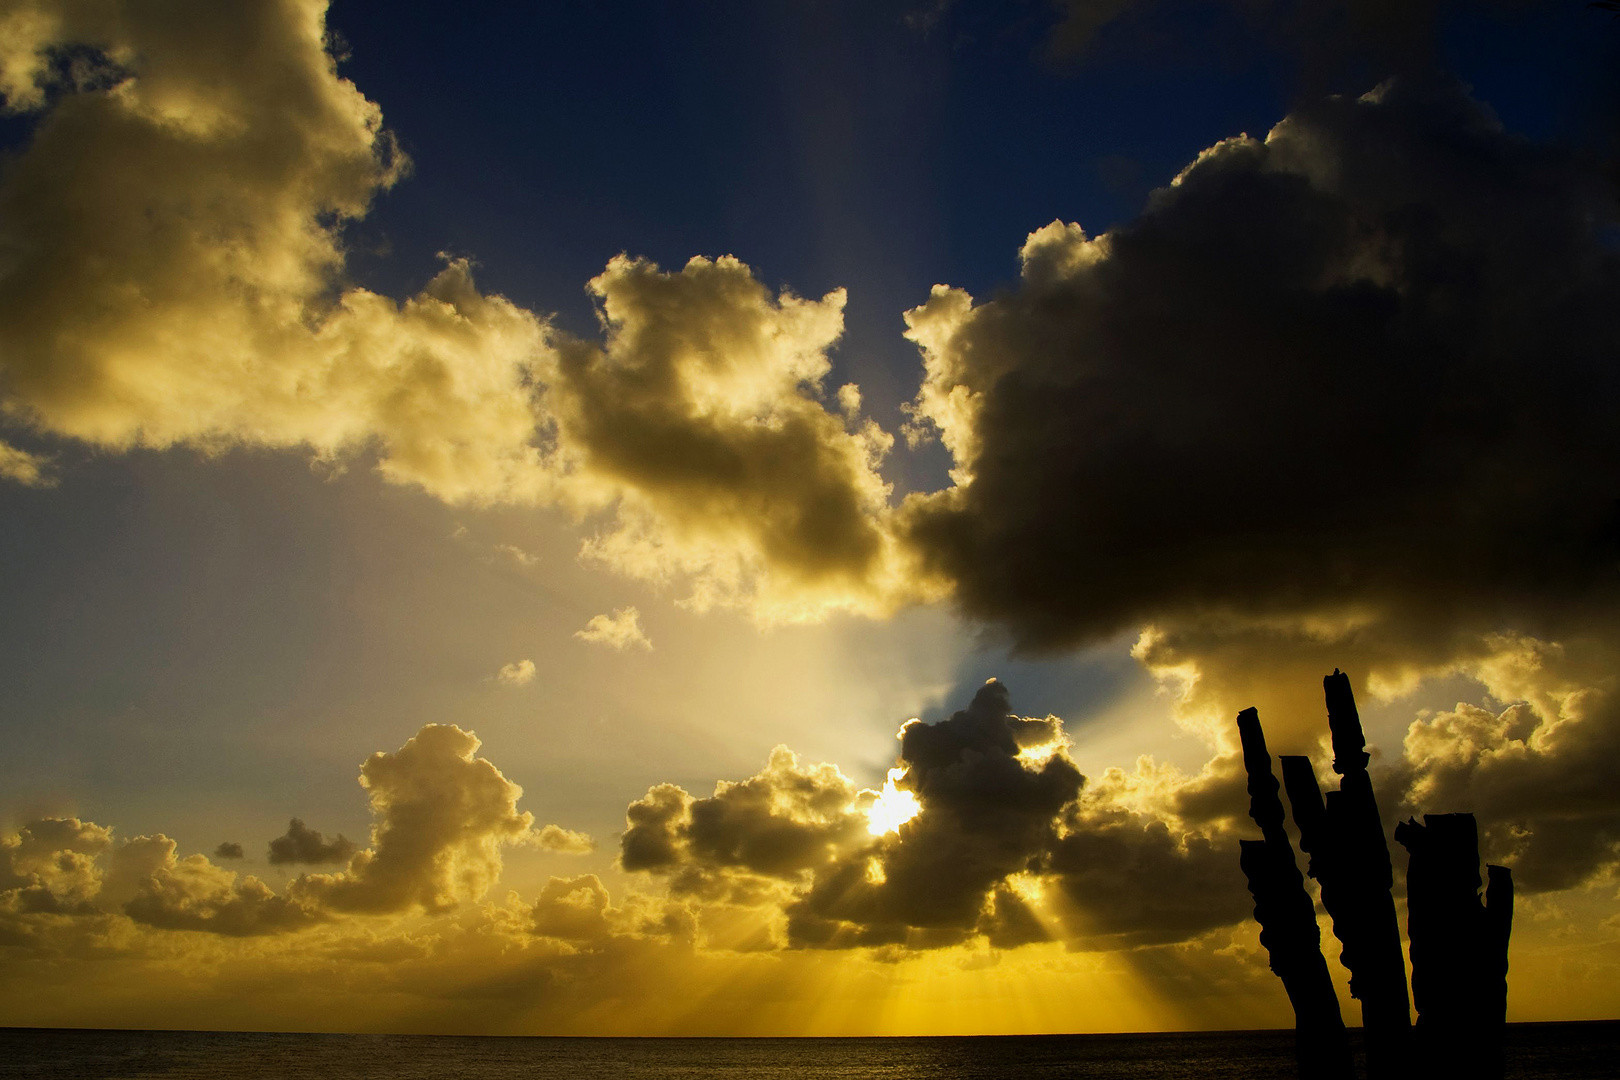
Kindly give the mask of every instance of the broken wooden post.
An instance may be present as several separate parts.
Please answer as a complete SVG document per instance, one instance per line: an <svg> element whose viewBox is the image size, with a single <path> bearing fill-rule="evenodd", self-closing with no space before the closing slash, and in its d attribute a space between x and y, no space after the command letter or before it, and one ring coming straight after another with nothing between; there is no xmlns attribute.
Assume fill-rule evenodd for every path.
<svg viewBox="0 0 1620 1080"><path fill-rule="evenodd" d="M1395 837L1409 850L1408 923L1413 969L1411 998L1394 900L1392 862L1368 774L1365 738L1347 675L1337 670L1323 680L1339 790L1323 793L1307 757L1283 756L1282 772L1311 877L1317 881L1350 977L1350 992L1361 1002L1369 1080L1395 1080L1427 1073L1501 1078L1509 945L1513 911L1513 886L1509 870L1488 866L1489 885L1481 904L1477 826L1471 814L1427 815L1422 827L1412 820L1397 827ZM1308 1022L1327 1024L1320 988L1327 978L1314 914L1283 825L1283 811L1256 711L1248 708L1239 717L1252 818L1262 830L1262 841L1241 841L1240 862L1249 882L1273 970L1284 980L1302 1032ZM1419 1011L1418 1038L1414 1041L1409 1011L1414 998ZM1326 1054L1310 1060L1332 1070L1340 1059ZM1343 1029L1335 1000L1331 1022ZM1307 1076L1307 1055L1301 1049L1301 1070Z"/></svg>
<svg viewBox="0 0 1620 1080"><path fill-rule="evenodd" d="M1439 1069L1487 1078L1503 1076L1502 1045L1505 1023L1507 947L1512 915L1512 880L1507 868L1489 867L1490 885L1482 904L1480 894L1478 829L1473 814L1430 814L1420 826L1414 819L1396 826L1395 837L1408 851L1408 933L1412 962L1412 992L1418 1012L1416 1053L1426 1070Z"/></svg>
<svg viewBox="0 0 1620 1080"><path fill-rule="evenodd" d="M1261 928L1260 941L1267 948L1271 969L1281 978L1296 1015L1296 1053L1302 1080L1348 1080L1353 1076L1347 1038L1338 1002L1321 948L1313 901L1306 889L1284 826L1284 811L1256 709L1240 712L1238 722L1250 797L1250 816L1261 829L1263 840L1240 840L1240 863L1255 901L1255 917Z"/></svg>
<svg viewBox="0 0 1620 1080"><path fill-rule="evenodd" d="M1344 947L1340 958L1350 973L1350 993L1361 1002L1369 1076L1394 1077L1405 1075L1410 1051L1410 1005L1399 923L1392 894L1393 872L1388 844L1367 770L1365 738L1348 676L1336 669L1323 682L1334 755L1333 770L1340 775L1339 791L1327 793L1324 817L1333 854L1323 886L1323 901L1333 919L1334 933Z"/></svg>

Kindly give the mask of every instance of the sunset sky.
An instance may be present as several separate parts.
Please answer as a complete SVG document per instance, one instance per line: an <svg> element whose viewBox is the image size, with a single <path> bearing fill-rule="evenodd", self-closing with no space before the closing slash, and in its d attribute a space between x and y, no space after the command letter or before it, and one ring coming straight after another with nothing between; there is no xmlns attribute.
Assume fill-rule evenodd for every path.
<svg viewBox="0 0 1620 1080"><path fill-rule="evenodd" d="M1293 1017L1253 925L1236 840L1252 836L1233 717L1257 705L1274 753L1308 753L1329 777L1321 676L1344 668L1362 704L1385 825L1421 812L1476 812L1487 858L1515 868L1510 1020L1620 1017L1620 22L1576 0L707 0L514 4L296 0L0 0L0 1025L631 1035L1007 1033L1289 1026ZM1324 933L1348 1022L1361 1018Z"/></svg>

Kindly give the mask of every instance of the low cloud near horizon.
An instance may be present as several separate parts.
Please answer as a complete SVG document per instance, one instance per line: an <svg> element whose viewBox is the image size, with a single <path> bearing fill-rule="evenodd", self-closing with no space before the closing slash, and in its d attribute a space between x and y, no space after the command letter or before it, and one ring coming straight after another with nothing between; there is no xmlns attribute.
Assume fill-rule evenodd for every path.
<svg viewBox="0 0 1620 1080"><path fill-rule="evenodd" d="M525 1010L559 978L647 983L685 970L746 976L763 954L799 970L806 958L840 953L861 964L950 964L946 971L1050 961L1059 955L1078 977L1095 954L1135 966L1162 997L1188 993L1191 972L1208 994L1274 995L1237 864L1236 839L1249 834L1241 776L1227 765L1186 777L1146 759L1086 778L1073 763L1063 721L1011 713L1008 688L992 679L965 708L935 723L908 721L885 789L863 791L832 763L810 763L779 746L760 773L696 797L666 782L629 804L618 861L631 880L614 895L595 872L552 877L530 899L510 891L501 900L502 849L524 844L579 856L592 850L589 838L517 810L521 789L481 756L476 736L450 725L427 725L397 751L372 755L360 774L376 819L369 844L336 873L300 875L279 892L258 878L229 871L160 834L119 841L108 827L74 818L39 818L0 839L0 971L59 969L58 978L85 978L100 965L147 963L149 956L190 956L321 973L336 959L403 993L485 1001L476 971L510 973L488 1000ZM1465 707L1413 723L1396 767L1380 774L1384 805L1432 809L1477 782L1487 855L1513 863L1532 933L1547 889L1566 905L1584 894L1568 891L1614 865L1612 831L1582 845L1568 823L1614 801L1577 782L1557 805L1538 808L1521 800L1555 756L1591 749L1575 700L1598 700L1570 686L1580 658L1538 654L1564 680L1499 716ZM1532 645L1520 642L1518 659L1502 656L1499 679L1538 679ZM289 835L329 850L334 844L296 822ZM351 1016L365 1011L352 989L336 997ZM1563 708L1552 736L1537 709ZM587 1015L564 1010L580 1030L597 1030Z"/></svg>

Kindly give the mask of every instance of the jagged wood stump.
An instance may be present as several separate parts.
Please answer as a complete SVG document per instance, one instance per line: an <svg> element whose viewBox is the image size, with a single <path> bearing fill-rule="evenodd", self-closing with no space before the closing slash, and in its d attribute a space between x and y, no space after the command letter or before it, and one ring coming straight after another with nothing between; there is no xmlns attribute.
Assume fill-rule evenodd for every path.
<svg viewBox="0 0 1620 1080"><path fill-rule="evenodd" d="M1337 670L1323 680L1339 790L1322 793L1308 758L1284 755L1282 769L1302 847L1340 944L1352 995L1361 1003L1369 1080L1396 1080L1443 1071L1487 1079L1501 1077L1506 1001L1507 946L1511 929L1513 895L1510 871L1489 866L1489 890L1481 903L1477 829L1472 814L1426 815L1424 826L1412 821L1398 825L1394 836L1408 849L1408 932L1413 962L1412 995L1408 995L1389 848L1367 770L1364 733L1347 675ZM1255 901L1262 942L1295 1007L1301 1077L1351 1076L1341 1019L1321 952L1313 905L1296 865L1257 712L1251 708L1238 715L1252 816L1264 839L1240 842L1240 862ZM1415 1045L1409 1013L1415 999L1419 1014Z"/></svg>

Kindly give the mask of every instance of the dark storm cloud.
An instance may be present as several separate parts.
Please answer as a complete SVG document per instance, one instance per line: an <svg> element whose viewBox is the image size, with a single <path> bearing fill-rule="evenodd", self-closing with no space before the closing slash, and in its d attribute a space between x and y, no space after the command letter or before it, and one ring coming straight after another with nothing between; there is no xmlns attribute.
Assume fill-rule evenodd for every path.
<svg viewBox="0 0 1620 1080"><path fill-rule="evenodd" d="M1022 718L1010 712L1006 686L993 680L978 691L969 707L935 724L912 722L903 727L896 790L914 795L921 810L894 833L874 837L866 825L877 792L858 792L832 765L806 766L780 747L765 770L744 782L719 784L712 798L694 800L677 786L661 784L628 808L620 865L668 877L672 894L749 906L779 906L785 915L789 945L805 948L943 947L981 936L998 949L1063 938L1080 948L1182 940L1247 915L1235 851L1160 820L1117 808L1108 795L1083 801L1084 779L1068 756L1060 720Z"/></svg>
<svg viewBox="0 0 1620 1080"><path fill-rule="evenodd" d="M1053 940L1054 935L1041 921L1028 902L1009 886L999 886L993 891L989 907L981 914L977 927L992 947L1007 949Z"/></svg>
<svg viewBox="0 0 1620 1080"><path fill-rule="evenodd" d="M908 769L898 786L916 793L924 811L902 828L900 839L883 852L881 881L870 881L861 864L821 878L795 913L795 928L810 941L820 936L823 921L862 926L861 935L898 933L904 928L965 933L977 925L990 892L1010 875L1034 868L1054 838L1057 813L1077 797L1084 779L1066 756L1054 753L1037 766L1018 759L1020 752L1061 740L1061 725L1055 720L1025 720L1010 714L1006 686L992 681L978 691L969 707L936 724L910 724L903 731L900 763Z"/></svg>
<svg viewBox="0 0 1620 1080"><path fill-rule="evenodd" d="M865 817L858 812L859 791L834 765L802 765L787 747L776 747L763 771L742 782L720 781L711 797L695 799L676 785L660 784L627 808L627 828L621 839L621 867L670 874L673 893L747 903L775 895L770 880L791 881L868 839Z"/></svg>
<svg viewBox="0 0 1620 1080"><path fill-rule="evenodd" d="M1387 700L1438 674L1463 675L1482 686L1489 700L1418 719L1385 789L1411 813L1469 811L1478 814L1488 857L1512 865L1527 892L1580 886L1618 863L1620 800L1605 780L1620 764L1620 718L1607 685L1620 638L1612 619L1620 561L1619 256L1613 185L1577 154L1514 137L1454 83L1392 82L1360 99L1330 98L1296 110L1262 140L1232 138L1207 150L1134 221L1096 239L1057 222L1030 236L1020 287L981 306L946 288L908 317L929 369L916 413L936 426L957 461L958 488L910 501L912 535L973 616L1006 626L1026 646L1063 647L1145 624L1135 655L1176 694L1177 716L1223 745L1236 709L1258 703L1296 753L1311 749L1300 718L1319 717L1318 675L1344 663ZM1052 860L1066 897L1082 896L1097 934L1140 943L1242 910L1242 896L1216 889L1223 853L1130 824L1130 859L1107 851L1128 827L1099 825L1067 838ZM1235 787L1213 772L1162 807L1193 828L1230 817ZM1171 877L1210 891L1210 907L1174 909ZM1069 867L1063 852L1129 869L1135 883ZM1137 897L1173 899L1135 927Z"/></svg>
<svg viewBox="0 0 1620 1080"><path fill-rule="evenodd" d="M1309 753L1319 732L1318 675L1341 664L1358 672L1375 699L1396 699L1435 675L1463 675L1483 687L1485 701L1419 717L1391 762L1386 792L1409 813L1471 811L1479 816L1487 857L1511 865L1529 892L1586 885L1620 864L1620 799L1606 780L1620 764L1620 715L1608 685L1620 640L1613 618L1620 554L1620 306L1615 188L1589 158L1511 135L1458 85L1431 78L1390 82L1360 99L1332 97L1296 110L1261 140L1234 137L1205 151L1132 222L1097 238L1056 222L1029 237L1020 286L976 308L963 292L941 288L908 318L928 368L915 416L936 428L956 460L956 489L910 500L911 538L972 616L1005 626L1026 646L1061 647L1146 625L1134 654L1173 693L1177 718L1225 748L1236 709L1258 703L1282 743ZM1083 895L1095 933L1127 943L1226 919L1242 898L1151 914L1151 926L1133 927L1135 898L1177 895L1148 883L1176 876L1213 890L1223 855L1176 837L1161 843L1150 820L1110 825L1098 819L1053 854L1065 897ZM1234 775L1219 759L1159 807L1197 835L1222 836L1239 804ZM1131 868L1140 879L1125 890L1064 862L1066 852ZM1131 860L1106 850L1129 830Z"/></svg>
<svg viewBox="0 0 1620 1080"><path fill-rule="evenodd" d="M683 857L676 831L685 824L691 798L684 790L673 784L665 783L650 789L647 795L626 808L627 828L621 838L620 863L624 869L632 871L661 871L678 865Z"/></svg>
<svg viewBox="0 0 1620 1080"><path fill-rule="evenodd" d="M911 723L903 731L900 764L908 770L897 786L915 793L923 809L881 853L881 875L869 871L866 858L856 858L821 873L807 895L790 910L790 934L806 945L876 944L922 938L927 943L947 944L974 931L984 913L990 894L1011 875L1037 869L1042 856L1056 838L1056 815L1079 795L1084 778L1064 754L1054 752L1039 764L1019 759L1020 752L1062 742L1061 724L1056 719L1030 720L1011 715L1005 685L992 681L978 691L969 707L936 724Z"/></svg>
<svg viewBox="0 0 1620 1080"><path fill-rule="evenodd" d="M341 834L328 841L321 832L308 828L299 818L292 818L285 834L270 841L268 859L272 865L346 863L357 849L356 845ZM240 847L238 853L232 857L240 857Z"/></svg>
<svg viewBox="0 0 1620 1080"><path fill-rule="evenodd" d="M1177 838L1164 823L1116 812L1087 822L1065 835L1054 847L1048 866L1068 906L1064 919L1077 943L1086 948L1108 949L1179 941L1248 918L1254 904L1240 874L1233 873L1239 855L1235 841L1215 842L1197 834Z"/></svg>
<svg viewBox="0 0 1620 1080"><path fill-rule="evenodd" d="M956 585L968 614L1007 625L1028 645L1068 645L1151 620L1211 610L1261 616L1360 607L1491 624L1506 610L1549 611L1611 595L1620 529L1620 418L1614 350L1620 327L1620 257L1602 233L1616 218L1611 191L1570 157L1512 136L1458 87L1391 84L1362 99L1333 98L1292 113L1262 141L1233 138L1208 150L1135 221L1095 240L1055 223L1031 236L1019 289L973 309L961 292L937 288L928 305L907 315L930 366L917 413L937 425L972 484L912 502L911 538Z"/></svg>
<svg viewBox="0 0 1620 1080"><path fill-rule="evenodd" d="M215 848L214 859L242 859L246 856L242 845L234 842L223 842Z"/></svg>

